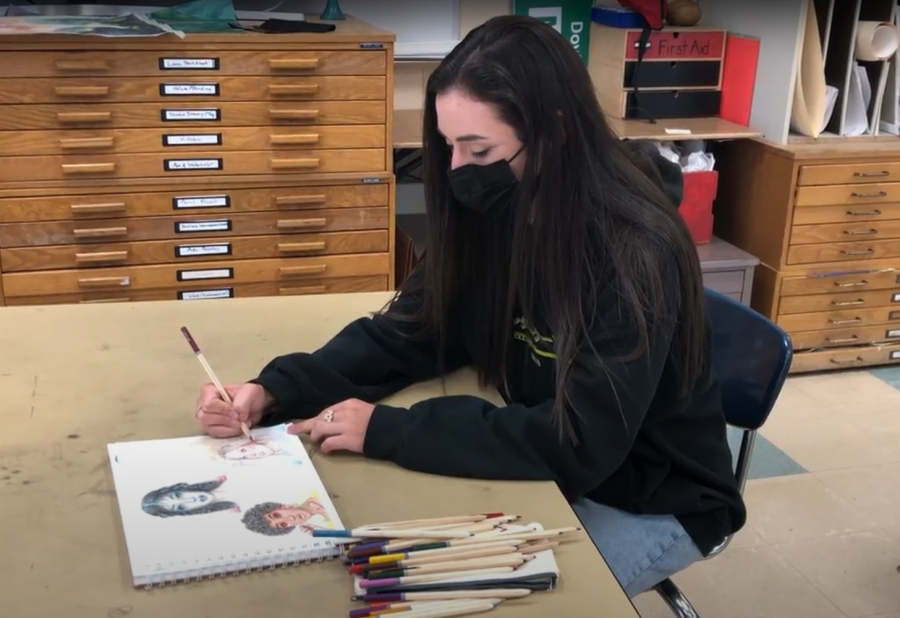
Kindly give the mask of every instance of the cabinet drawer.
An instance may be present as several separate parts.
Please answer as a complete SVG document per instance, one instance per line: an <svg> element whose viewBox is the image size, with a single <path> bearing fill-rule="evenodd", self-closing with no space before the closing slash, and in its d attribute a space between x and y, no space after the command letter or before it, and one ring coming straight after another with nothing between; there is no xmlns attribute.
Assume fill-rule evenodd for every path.
<svg viewBox="0 0 900 618"><path fill-rule="evenodd" d="M102 51L31 51L16 54L16 61L0 63L0 77L10 78L53 77L101 77L105 76L178 78L182 76L202 76L208 78L220 75L275 76L335 75L387 75L387 56L385 50L357 51L327 51L321 50L299 51L224 51L220 50L196 51L163 50L153 51L134 51L118 50L114 52Z"/></svg>
<svg viewBox="0 0 900 618"><path fill-rule="evenodd" d="M278 282L266 282L250 283L221 286L199 285L189 288L173 289L126 290L106 292L82 292L70 294L57 294L50 292L45 295L14 297L7 299L7 305L88 304L123 302L177 300L189 301L198 300L214 300L234 298L363 292L388 291L388 277L384 275L365 276L334 278L324 278L309 282L294 282L286 284Z"/></svg>
<svg viewBox="0 0 900 618"><path fill-rule="evenodd" d="M71 196L0 199L0 223L65 220L73 219L75 223L114 217L122 218L204 213L211 216L228 216L234 213L265 211L287 211L315 209L351 208L388 205L389 185L384 184L370 184L327 186L293 186L268 188L219 190L207 187L201 189L169 192L111 194L95 196ZM2 246L2 232L4 228L0 225L0 246Z"/></svg>
<svg viewBox="0 0 900 618"><path fill-rule="evenodd" d="M896 257L900 256L900 240L881 240L876 241L834 243L791 246L788 251L787 264L793 265L802 264L810 264L826 262L837 262L854 261Z"/></svg>
<svg viewBox="0 0 900 618"><path fill-rule="evenodd" d="M145 153L158 152L176 156L181 153L214 150L248 151L254 150L374 148L386 148L386 130L384 125L332 125L305 127L232 127L181 129L177 127L169 129L152 128L136 129L82 130L49 130L10 132L5 134L0 142L0 156L37 156Z"/></svg>
<svg viewBox="0 0 900 618"><path fill-rule="evenodd" d="M339 124L381 124L386 122L386 107L384 101L345 101L249 102L195 103L174 101L170 103L118 104L73 104L61 105L45 104L4 106L0 111L0 130L15 131L48 129L105 128L165 128L177 131L181 127L257 126Z"/></svg>
<svg viewBox="0 0 900 618"><path fill-rule="evenodd" d="M878 308L863 308L855 310L794 314L782 314L777 317L777 324L787 331L819 330L837 328L859 327L877 325L900 324L900 308L894 307L882 307Z"/></svg>
<svg viewBox="0 0 900 618"><path fill-rule="evenodd" d="M793 226L790 241L791 245L854 241L861 240L875 240L900 238L900 220L887 221L837 224L827 224L800 226Z"/></svg>
<svg viewBox="0 0 900 618"><path fill-rule="evenodd" d="M900 202L900 183L875 183L871 184L838 185L810 187L801 187L796 190L795 206L800 207L831 205L838 205L855 206L859 204L895 203Z"/></svg>
<svg viewBox="0 0 900 618"><path fill-rule="evenodd" d="M84 222L62 221L0 225L0 248L90 243L95 244L129 241L162 240L177 240L187 242L191 239L257 235L383 229L389 229L389 207L383 207L314 210L295 213L273 212L248 213L222 217L192 216L147 217L130 219L104 219Z"/></svg>
<svg viewBox="0 0 900 618"><path fill-rule="evenodd" d="M386 157L384 149L345 149L335 150L237 151L208 151L189 153L122 154L118 155L74 155L50 157L0 157L0 178L12 178L20 182L36 181L126 178L161 178L167 176L201 176L205 177L265 174L339 173L359 173L385 171Z"/></svg>
<svg viewBox="0 0 900 618"><path fill-rule="evenodd" d="M193 264L140 266L3 274L3 286L6 297L70 294L93 291L115 292L127 292L131 290L164 289L191 290L199 285L223 287L244 283L277 282L280 287L302 287L308 285L319 285L317 279L374 275L387 275L391 266L389 253L325 257L197 262Z"/></svg>
<svg viewBox="0 0 900 618"><path fill-rule="evenodd" d="M0 249L0 264L4 272L103 267L123 265L141 265L221 260L234 260L285 257L384 252L389 251L389 234L387 230L314 234L290 234L282 235L209 238L200 242L175 240L107 243Z"/></svg>
<svg viewBox="0 0 900 618"><path fill-rule="evenodd" d="M893 289L900 290L900 262L896 268L872 269L858 268L842 270L837 272L785 277L782 281L781 292L781 297L798 295L843 292L857 292L871 290L888 290Z"/></svg>
<svg viewBox="0 0 900 618"><path fill-rule="evenodd" d="M191 76L184 77L174 76L138 79L132 78L85 78L66 80L54 78L39 78L23 80L0 80L0 104L71 103L105 103L204 101L329 100L384 100L386 96L386 80L385 76L261 77Z"/></svg>
<svg viewBox="0 0 900 618"><path fill-rule="evenodd" d="M878 204L873 206L863 205L855 206L849 205L806 207L795 209L793 215L793 225L809 225L833 223L888 220L900 219L900 204Z"/></svg>
<svg viewBox="0 0 900 618"><path fill-rule="evenodd" d="M779 314L789 314L841 310L861 308L893 306L900 309L900 291L889 290L858 291L783 297L779 300Z"/></svg>
<svg viewBox="0 0 900 618"><path fill-rule="evenodd" d="M794 350L810 350L822 348L831 348L874 343L900 342L900 327L880 326L872 326L870 327L845 328L811 331L794 331L789 333Z"/></svg>
<svg viewBox="0 0 900 618"><path fill-rule="evenodd" d="M805 165L800 167L798 185L827 185L861 183L873 183L900 180L900 161L893 162L867 163L846 163L830 165Z"/></svg>
<svg viewBox="0 0 900 618"><path fill-rule="evenodd" d="M790 372L792 374L826 370L846 369L889 364L900 362L900 345L890 345L829 350L794 354Z"/></svg>

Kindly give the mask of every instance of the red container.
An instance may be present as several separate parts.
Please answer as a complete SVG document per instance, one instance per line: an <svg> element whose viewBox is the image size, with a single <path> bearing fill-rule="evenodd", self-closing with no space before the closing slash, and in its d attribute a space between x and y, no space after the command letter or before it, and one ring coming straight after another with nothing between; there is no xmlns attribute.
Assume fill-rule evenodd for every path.
<svg viewBox="0 0 900 618"><path fill-rule="evenodd" d="M712 239L713 220L713 204L717 195L718 172L714 171L692 172L683 173L683 199L678 211L686 222L696 245L708 244Z"/></svg>

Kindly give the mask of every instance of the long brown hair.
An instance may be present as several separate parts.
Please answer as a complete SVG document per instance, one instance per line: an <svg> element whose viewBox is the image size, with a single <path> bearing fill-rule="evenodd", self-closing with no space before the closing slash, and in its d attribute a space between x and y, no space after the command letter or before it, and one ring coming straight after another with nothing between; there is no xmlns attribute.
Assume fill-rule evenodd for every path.
<svg viewBox="0 0 900 618"><path fill-rule="evenodd" d="M503 387L514 320L519 316L549 329L555 342L557 392L552 416L562 435L577 440L577 416L567 390L577 354L591 351L598 297L611 286L617 291L621 310L639 336L639 346L622 354L628 360L647 354L652 329L662 324L678 324L668 363L679 371L682 392L689 392L708 367L707 326L699 261L688 230L659 183L647 174L646 161L636 149L624 145L609 127L600 108L589 73L572 45L549 25L527 16L495 17L471 32L441 63L427 81L423 127L425 199L430 228L429 244L419 272L399 291L422 294L421 314L409 317L421 326L418 335L433 340L442 358L462 316L467 322L470 358L484 385ZM454 201L448 182L450 152L437 127L436 97L455 88L494 107L501 119L515 129L527 152L526 167L513 205L495 217L469 212ZM671 274L678 276L678 292L672 292Z"/></svg>

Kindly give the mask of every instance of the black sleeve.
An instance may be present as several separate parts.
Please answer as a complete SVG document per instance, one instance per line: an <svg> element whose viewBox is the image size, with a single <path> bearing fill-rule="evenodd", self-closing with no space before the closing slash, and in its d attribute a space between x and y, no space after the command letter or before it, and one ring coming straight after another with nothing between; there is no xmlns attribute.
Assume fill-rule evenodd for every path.
<svg viewBox="0 0 900 618"><path fill-rule="evenodd" d="M314 416L330 405L352 398L374 402L391 395L414 383L437 377L441 369L435 343L410 336L418 331L419 323L389 317L383 312L372 317L360 318L345 327L323 347L313 353L297 352L277 357L266 365L254 382L263 386L273 397L275 402L265 415L261 424L268 425ZM421 306L423 296L419 285L414 291L404 292L391 305L392 312L401 316L415 316ZM466 357L459 344L446 352L445 371L452 371L466 365ZM411 276L423 277L420 269Z"/></svg>
<svg viewBox="0 0 900 618"><path fill-rule="evenodd" d="M616 294L606 290L601 318L591 339L595 350L586 345L576 360L570 379L569 396L582 417L575 419L579 437L577 445L560 436L550 417L553 401L549 400L534 407L519 405L496 406L480 398L469 396L445 396L424 401L406 409L378 405L371 419L364 445L365 456L389 460L407 469L448 476L504 480L554 480L567 495L579 496L596 487L620 466L632 448L636 436L654 397L664 369L674 329L671 325L658 324L652 329L649 354L625 362L618 359L632 351L638 340L638 331L620 311Z"/></svg>

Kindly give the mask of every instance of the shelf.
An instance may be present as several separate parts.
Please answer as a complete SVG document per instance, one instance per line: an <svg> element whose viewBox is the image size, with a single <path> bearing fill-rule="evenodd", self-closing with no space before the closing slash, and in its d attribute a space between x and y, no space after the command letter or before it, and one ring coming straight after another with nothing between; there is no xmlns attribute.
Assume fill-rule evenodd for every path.
<svg viewBox="0 0 900 618"><path fill-rule="evenodd" d="M686 119L676 120L660 120L655 124L640 120L624 120L611 118L607 120L613 129L621 138L634 139L646 139L662 141L670 141L690 139L718 140L752 138L760 136L760 132L747 127L717 118ZM393 137L395 148L421 148L422 110L395 110L394 115ZM677 130L677 133L670 133L666 130Z"/></svg>

